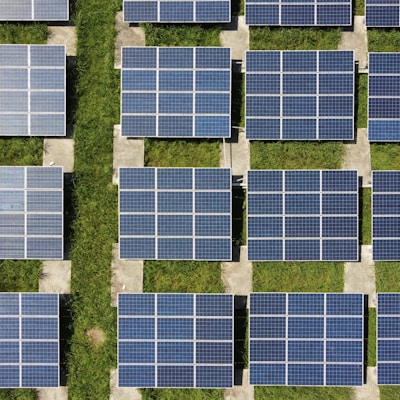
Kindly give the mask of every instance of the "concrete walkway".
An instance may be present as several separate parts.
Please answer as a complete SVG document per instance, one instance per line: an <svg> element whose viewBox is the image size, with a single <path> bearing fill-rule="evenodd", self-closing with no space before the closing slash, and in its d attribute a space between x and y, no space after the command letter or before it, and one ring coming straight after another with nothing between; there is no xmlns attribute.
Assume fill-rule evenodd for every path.
<svg viewBox="0 0 400 400"><path fill-rule="evenodd" d="M226 389L224 392L224 400L250 400L254 399L254 386L249 384L249 369L243 370L242 383L241 385L235 386L231 389Z"/></svg>
<svg viewBox="0 0 400 400"><path fill-rule="evenodd" d="M380 400L380 394L379 387L377 384L377 378L376 367L367 367L367 371L366 384L360 387L354 387L354 393L353 400Z"/></svg>
<svg viewBox="0 0 400 400"><path fill-rule="evenodd" d="M71 260L53 261L47 261L43 261L42 275L39 281L39 292L47 293L70 294L71 267Z"/></svg>
<svg viewBox="0 0 400 400"><path fill-rule="evenodd" d="M77 56L77 45L76 30L74 26L48 26L48 32L47 45L66 45L66 56Z"/></svg>
<svg viewBox="0 0 400 400"><path fill-rule="evenodd" d="M362 177L362 187L371 187L371 167L370 144L367 137L367 128L357 128L356 141L344 144L345 151L342 168L345 169L354 169L358 170L358 175Z"/></svg>
<svg viewBox="0 0 400 400"><path fill-rule="evenodd" d="M69 173L73 172L74 166L74 140L67 138L45 138L43 148L43 166L62 166L64 169L64 173Z"/></svg>
<svg viewBox="0 0 400 400"><path fill-rule="evenodd" d="M368 295L368 308L376 308L377 299L376 292L375 266L372 257L372 245L363 245L361 248L361 262L353 262L345 263L344 284L344 293L363 293Z"/></svg>
<svg viewBox="0 0 400 400"><path fill-rule="evenodd" d="M110 395L109 400L141 400L142 398L141 393L135 388L122 388L118 387L118 373L117 369L115 369L110 371Z"/></svg>
<svg viewBox="0 0 400 400"><path fill-rule="evenodd" d="M57 388L41 388L37 389L37 395L39 400L68 400L68 388L65 386L61 386Z"/></svg>

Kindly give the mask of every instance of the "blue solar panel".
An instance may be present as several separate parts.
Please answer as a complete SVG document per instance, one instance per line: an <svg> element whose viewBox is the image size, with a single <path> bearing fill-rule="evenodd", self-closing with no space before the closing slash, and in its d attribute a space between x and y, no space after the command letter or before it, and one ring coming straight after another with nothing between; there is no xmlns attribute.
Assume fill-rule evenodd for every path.
<svg viewBox="0 0 400 400"><path fill-rule="evenodd" d="M0 136L66 136L65 122L66 114L66 69L65 46L29 45L0 45Z"/></svg>
<svg viewBox="0 0 400 400"><path fill-rule="evenodd" d="M400 385L400 293L378 293L377 314L377 383L380 385Z"/></svg>
<svg viewBox="0 0 400 400"><path fill-rule="evenodd" d="M249 352L250 384L257 385L329 386L361 386L363 382L363 294L285 293L250 293L250 348Z"/></svg>
<svg viewBox="0 0 400 400"><path fill-rule="evenodd" d="M118 381L120 387L180 387L203 388L228 388L233 386L233 296L229 294L118 294Z"/></svg>
<svg viewBox="0 0 400 400"><path fill-rule="evenodd" d="M274 171L248 171L247 218L248 258L253 261L329 261L358 260L358 184L357 171L332 170L328 171Z"/></svg>
<svg viewBox="0 0 400 400"><path fill-rule="evenodd" d="M231 174L230 169L202 169L180 168L173 169L161 168L120 168L119 212L120 240L120 258L125 259L170 259L231 260Z"/></svg>
<svg viewBox="0 0 400 400"><path fill-rule="evenodd" d="M393 261L400 260L400 232L399 228L400 216L400 171L372 171L373 180L372 185L372 238L373 260L378 261Z"/></svg>
<svg viewBox="0 0 400 400"><path fill-rule="evenodd" d="M283 0L246 0L245 9L246 24L251 25L307 26L342 26L351 25L352 21L352 8L351 1L347 0L337 0L329 4L323 0L314 1L304 0L293 1Z"/></svg>
<svg viewBox="0 0 400 400"><path fill-rule="evenodd" d="M59 300L57 294L40 293L0 293L0 387L9 388L26 387L24 388L59 387L59 335L58 314Z"/></svg>
<svg viewBox="0 0 400 400"><path fill-rule="evenodd" d="M188 48L122 47L122 77L121 114L122 136L143 137L230 137L231 89L231 50L227 48Z"/></svg>
<svg viewBox="0 0 400 400"><path fill-rule="evenodd" d="M67 21L69 18L69 0L19 0L15 1L2 1L0 4L0 20L5 21Z"/></svg>
<svg viewBox="0 0 400 400"><path fill-rule="evenodd" d="M365 9L366 26L369 28L372 27L400 27L400 6L398 1L394 0L366 0Z"/></svg>
<svg viewBox="0 0 400 400"><path fill-rule="evenodd" d="M141 0L124 0L124 21L137 23L142 22L179 23L189 23L193 22L202 23L211 23L230 22L230 0L187 0L183 1L169 0L155 0L151 1Z"/></svg>
<svg viewBox="0 0 400 400"><path fill-rule="evenodd" d="M400 66L400 54L396 53L369 53L368 90L368 137L370 141L396 142L400 140Z"/></svg>
<svg viewBox="0 0 400 400"><path fill-rule="evenodd" d="M252 140L353 140L354 130L354 56L353 51L248 51L246 55L246 138Z"/></svg>
<svg viewBox="0 0 400 400"><path fill-rule="evenodd" d="M63 169L59 167L0 167L0 259L63 259Z"/></svg>

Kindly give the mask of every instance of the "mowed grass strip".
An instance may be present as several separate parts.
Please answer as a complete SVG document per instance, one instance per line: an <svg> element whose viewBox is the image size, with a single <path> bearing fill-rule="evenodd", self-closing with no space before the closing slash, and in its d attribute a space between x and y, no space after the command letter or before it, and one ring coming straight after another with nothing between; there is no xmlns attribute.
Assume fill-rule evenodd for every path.
<svg viewBox="0 0 400 400"><path fill-rule="evenodd" d="M255 387L255 400L283 400L281 399L290 400L318 400L322 399L327 400L353 400L353 392L351 388L329 387L273 387L265 386L263 387Z"/></svg>
<svg viewBox="0 0 400 400"><path fill-rule="evenodd" d="M371 162L371 166L372 170L396 170L400 169L400 144L396 143L370 143Z"/></svg>
<svg viewBox="0 0 400 400"><path fill-rule="evenodd" d="M368 29L367 33L368 35L368 52L398 52L400 47L400 31L395 28L377 28L373 29Z"/></svg>

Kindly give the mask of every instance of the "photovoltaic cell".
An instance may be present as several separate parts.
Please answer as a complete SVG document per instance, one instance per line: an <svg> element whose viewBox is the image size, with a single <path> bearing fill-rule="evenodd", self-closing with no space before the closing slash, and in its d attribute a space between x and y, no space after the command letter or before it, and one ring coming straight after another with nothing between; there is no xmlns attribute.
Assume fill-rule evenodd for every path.
<svg viewBox="0 0 400 400"><path fill-rule="evenodd" d="M354 51L247 51L246 56L246 138L252 140L352 140L354 136Z"/></svg>
<svg viewBox="0 0 400 400"><path fill-rule="evenodd" d="M119 209L120 259L127 259L231 260L231 170L227 169L178 168L174 169L162 168L120 168L119 173Z"/></svg>
<svg viewBox="0 0 400 400"><path fill-rule="evenodd" d="M118 294L118 377L119 387L177 387L200 388L229 388L233 386L233 295L227 294Z"/></svg>
<svg viewBox="0 0 400 400"><path fill-rule="evenodd" d="M396 0L366 0L365 9L366 24L367 28L378 27L400 27L400 3Z"/></svg>
<svg viewBox="0 0 400 400"><path fill-rule="evenodd" d="M250 348L249 352L250 384L255 385L321 386L362 386L363 380L363 294L285 293L250 293Z"/></svg>
<svg viewBox="0 0 400 400"><path fill-rule="evenodd" d="M231 50L227 48L190 48L122 47L122 53L121 118L122 136L141 137L230 137L231 91Z"/></svg>
<svg viewBox="0 0 400 400"><path fill-rule="evenodd" d="M368 86L368 137L370 141L396 142L400 141L400 53L369 53Z"/></svg>
<svg viewBox="0 0 400 400"><path fill-rule="evenodd" d="M0 45L0 136L66 136L66 65L65 46L37 45Z"/></svg>
<svg viewBox="0 0 400 400"><path fill-rule="evenodd" d="M59 327L58 323L59 311L58 294L40 293L0 293L0 388L19 388L59 387Z"/></svg>
<svg viewBox="0 0 400 400"><path fill-rule="evenodd" d="M0 20L3 21L67 21L69 18L69 0L18 0L14 1L2 1L0 4Z"/></svg>
<svg viewBox="0 0 400 400"><path fill-rule="evenodd" d="M63 167L0 167L0 259L63 259Z"/></svg>
<svg viewBox="0 0 400 400"><path fill-rule="evenodd" d="M282 171L255 171L248 171L247 182L247 220L248 260L255 261L358 261L358 184L357 171L330 170L320 171L296 171L292 170Z"/></svg>

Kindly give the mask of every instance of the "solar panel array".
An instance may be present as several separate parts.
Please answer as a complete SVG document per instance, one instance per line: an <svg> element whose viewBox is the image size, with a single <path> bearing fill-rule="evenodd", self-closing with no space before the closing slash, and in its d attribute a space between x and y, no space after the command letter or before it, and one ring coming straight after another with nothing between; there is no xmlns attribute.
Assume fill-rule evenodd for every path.
<svg viewBox="0 0 400 400"><path fill-rule="evenodd" d="M230 0L137 0L124 0L124 21L137 23L142 22L179 23L190 23L194 22L201 23L213 23L230 22L231 15L230 8Z"/></svg>
<svg viewBox="0 0 400 400"><path fill-rule="evenodd" d="M363 294L283 293L250 293L250 385L325 386L361 386L363 382Z"/></svg>
<svg viewBox="0 0 400 400"><path fill-rule="evenodd" d="M187 48L128 47L122 47L122 113L121 118L122 136L145 137L230 137L231 133L230 119L231 107L231 48Z"/></svg>
<svg viewBox="0 0 400 400"><path fill-rule="evenodd" d="M0 21L65 21L69 19L69 0L19 0L9 1L5 0L0 2Z"/></svg>
<svg viewBox="0 0 400 400"><path fill-rule="evenodd" d="M0 45L0 136L64 136L66 132L66 65L65 46L31 45Z"/></svg>
<svg viewBox="0 0 400 400"><path fill-rule="evenodd" d="M245 11L246 25L269 25L292 26L342 26L351 25L352 21L352 4L350 0L330 0L332 1L318 0L246 0Z"/></svg>
<svg viewBox="0 0 400 400"><path fill-rule="evenodd" d="M59 355L58 294L28 293L0 293L0 388L16 388L21 387L26 388L59 387Z"/></svg>
<svg viewBox="0 0 400 400"><path fill-rule="evenodd" d="M353 140L354 128L354 51L248 51L246 55L246 138L252 140Z"/></svg>
<svg viewBox="0 0 400 400"><path fill-rule="evenodd" d="M260 170L258 171L248 171L247 182L247 217L248 259L252 261L358 261L358 185L357 171L349 170L302 171L288 170Z"/></svg>
<svg viewBox="0 0 400 400"><path fill-rule="evenodd" d="M385 141L387 142L400 141L400 53L369 53L368 86L368 137L370 141Z"/></svg>
<svg viewBox="0 0 400 400"><path fill-rule="evenodd" d="M377 383L380 385L400 385L400 293L378 293L377 296L378 301L377 306Z"/></svg>
<svg viewBox="0 0 400 400"><path fill-rule="evenodd" d="M229 388L233 386L233 294L119 294L118 301L118 377L119 387L177 387L200 388Z"/></svg>
<svg viewBox="0 0 400 400"><path fill-rule="evenodd" d="M120 259L134 259L231 260L231 169L217 168L213 169L199 168L120 168L119 173L119 205L120 217L119 221L120 239Z"/></svg>
<svg viewBox="0 0 400 400"><path fill-rule="evenodd" d="M0 259L63 259L63 167L0 167Z"/></svg>
<svg viewBox="0 0 400 400"><path fill-rule="evenodd" d="M393 261L400 260L400 171L372 171L372 240L373 260L378 261Z"/></svg>
<svg viewBox="0 0 400 400"><path fill-rule="evenodd" d="M365 11L365 17L367 27L400 27L400 3L395 0L366 0Z"/></svg>

